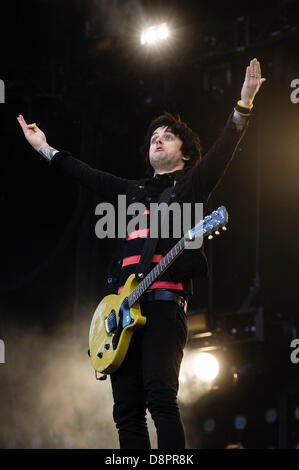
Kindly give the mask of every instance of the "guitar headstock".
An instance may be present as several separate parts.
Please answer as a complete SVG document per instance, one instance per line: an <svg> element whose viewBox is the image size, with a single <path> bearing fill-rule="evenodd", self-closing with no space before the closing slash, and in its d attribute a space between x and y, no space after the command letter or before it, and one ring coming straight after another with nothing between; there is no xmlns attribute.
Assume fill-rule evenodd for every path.
<svg viewBox="0 0 299 470"><path fill-rule="evenodd" d="M228 213L225 206L220 206L196 225L192 231L194 237L200 236L204 237L208 236L209 239L213 238L212 234L214 231L216 235L220 235L218 229L222 227L223 230L227 230L225 226L228 221Z"/></svg>
<svg viewBox="0 0 299 470"><path fill-rule="evenodd" d="M220 232L217 230L222 227L223 230L226 230L225 224L226 225L228 221L228 213L225 207L226 206L220 206L220 207L204 218L203 225L204 232L203 236L208 236L209 239L213 238L212 234L214 231L216 235L219 235Z"/></svg>

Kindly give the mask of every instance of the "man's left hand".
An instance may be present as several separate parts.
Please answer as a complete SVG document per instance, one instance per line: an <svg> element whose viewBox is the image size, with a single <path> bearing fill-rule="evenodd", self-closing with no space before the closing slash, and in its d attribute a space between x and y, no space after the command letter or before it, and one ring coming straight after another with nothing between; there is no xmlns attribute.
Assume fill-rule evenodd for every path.
<svg viewBox="0 0 299 470"><path fill-rule="evenodd" d="M241 100L243 104L247 106L251 105L257 92L258 92L261 86L267 78L261 78L261 70L259 61L255 58L250 61L250 65L246 69L245 80L241 92Z"/></svg>

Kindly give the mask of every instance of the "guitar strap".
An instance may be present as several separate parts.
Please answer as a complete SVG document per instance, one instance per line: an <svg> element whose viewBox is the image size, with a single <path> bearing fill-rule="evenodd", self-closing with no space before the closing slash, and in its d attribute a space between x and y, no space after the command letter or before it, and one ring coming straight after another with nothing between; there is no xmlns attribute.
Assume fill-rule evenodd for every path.
<svg viewBox="0 0 299 470"><path fill-rule="evenodd" d="M152 258L158 242L160 235L162 226L164 219L159 223L161 219L161 213L159 210L158 215L159 218L158 223L158 234L157 238L150 238L150 229L148 233L148 237L145 242L141 256L140 260L135 270L135 276L141 281L147 274L152 263ZM174 186L170 186L165 189L162 193L157 204L157 210L160 203L164 202L168 203L173 196ZM169 214L165 214L164 216L164 217Z"/></svg>

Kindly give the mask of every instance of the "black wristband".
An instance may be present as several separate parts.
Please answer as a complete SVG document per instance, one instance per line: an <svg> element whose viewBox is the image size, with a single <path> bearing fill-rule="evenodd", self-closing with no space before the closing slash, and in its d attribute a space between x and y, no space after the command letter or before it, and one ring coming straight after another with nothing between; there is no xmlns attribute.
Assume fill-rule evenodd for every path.
<svg viewBox="0 0 299 470"><path fill-rule="evenodd" d="M241 115L246 117L250 116L253 105L252 105L249 107L243 106L239 104L240 102L239 100L237 104L234 108L234 110L238 112Z"/></svg>

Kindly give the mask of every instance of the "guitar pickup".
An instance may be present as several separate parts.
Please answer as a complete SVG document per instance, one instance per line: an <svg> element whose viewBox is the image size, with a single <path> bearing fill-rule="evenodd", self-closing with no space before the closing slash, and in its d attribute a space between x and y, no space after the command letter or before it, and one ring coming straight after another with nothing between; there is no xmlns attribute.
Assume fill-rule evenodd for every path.
<svg viewBox="0 0 299 470"><path fill-rule="evenodd" d="M116 314L115 310L112 310L108 316L104 318L105 329L108 336L110 336L116 331L117 327Z"/></svg>

